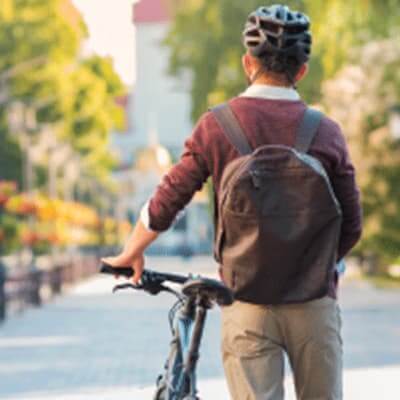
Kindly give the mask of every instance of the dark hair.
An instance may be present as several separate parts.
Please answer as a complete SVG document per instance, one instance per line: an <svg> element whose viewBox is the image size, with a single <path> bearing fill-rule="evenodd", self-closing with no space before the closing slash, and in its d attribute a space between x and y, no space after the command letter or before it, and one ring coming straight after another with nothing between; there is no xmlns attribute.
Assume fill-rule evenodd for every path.
<svg viewBox="0 0 400 400"><path fill-rule="evenodd" d="M257 57L262 67L264 73L268 73L272 76L278 80L285 80L289 83L293 84L296 76L304 63L299 63L296 58L288 57L286 55L282 55L270 52L268 51Z"/></svg>

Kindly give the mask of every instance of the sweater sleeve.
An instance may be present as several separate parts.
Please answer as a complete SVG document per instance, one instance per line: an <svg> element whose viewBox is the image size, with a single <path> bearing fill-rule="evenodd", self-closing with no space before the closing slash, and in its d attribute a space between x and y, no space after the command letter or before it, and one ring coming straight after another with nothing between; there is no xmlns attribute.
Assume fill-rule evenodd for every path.
<svg viewBox="0 0 400 400"><path fill-rule="evenodd" d="M360 191L357 185L355 170L350 157L346 141L339 126L335 124L334 138L331 144L333 153L337 155L336 161L333 165L331 176L332 187L342 208L343 217L338 250L338 260L343 259L357 243L361 237L362 229L362 211L360 195Z"/></svg>
<svg viewBox="0 0 400 400"><path fill-rule="evenodd" d="M149 229L159 232L167 230L173 223L177 215L191 200L195 193L201 189L203 185L210 175L210 169L208 161L205 135L207 134L206 129L206 113L199 121L190 137L186 140L183 152L178 163L172 167L170 171L164 176L159 186L141 214L141 219Z"/></svg>

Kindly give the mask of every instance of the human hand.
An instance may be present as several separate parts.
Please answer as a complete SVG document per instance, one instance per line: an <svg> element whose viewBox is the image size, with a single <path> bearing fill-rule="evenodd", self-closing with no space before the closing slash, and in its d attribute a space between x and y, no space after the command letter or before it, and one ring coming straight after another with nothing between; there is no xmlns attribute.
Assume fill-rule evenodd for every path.
<svg viewBox="0 0 400 400"><path fill-rule="evenodd" d="M145 261L143 253L139 253L134 255L130 255L123 252L116 256L102 258L101 261L111 266L116 269L121 268L132 267L134 274L132 279L134 284L138 284L141 278L144 269ZM118 277L118 274L115 275Z"/></svg>

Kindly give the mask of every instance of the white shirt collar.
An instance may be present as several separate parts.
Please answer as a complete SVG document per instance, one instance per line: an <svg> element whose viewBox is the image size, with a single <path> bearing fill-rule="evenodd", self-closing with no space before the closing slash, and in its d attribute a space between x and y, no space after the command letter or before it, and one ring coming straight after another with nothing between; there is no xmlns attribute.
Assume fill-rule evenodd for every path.
<svg viewBox="0 0 400 400"><path fill-rule="evenodd" d="M264 99L279 100L285 100L296 101L300 100L300 96L298 92L293 88L273 86L269 85L261 84L253 84L246 89L246 91L241 94L240 97L260 98Z"/></svg>

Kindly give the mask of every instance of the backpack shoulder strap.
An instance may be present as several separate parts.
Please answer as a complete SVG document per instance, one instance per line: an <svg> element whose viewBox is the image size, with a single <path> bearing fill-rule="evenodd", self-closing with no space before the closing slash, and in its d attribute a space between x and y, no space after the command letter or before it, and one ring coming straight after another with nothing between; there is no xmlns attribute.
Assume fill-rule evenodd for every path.
<svg viewBox="0 0 400 400"><path fill-rule="evenodd" d="M301 152L306 153L308 152L315 137L322 119L323 115L321 112L311 108L307 108L302 121L297 132L296 140L295 149Z"/></svg>
<svg viewBox="0 0 400 400"><path fill-rule="evenodd" d="M247 140L246 136L244 132L232 110L228 103L223 104L215 107L210 110L213 114L222 130L229 141L236 149L240 155L244 156L252 153L253 151Z"/></svg>

